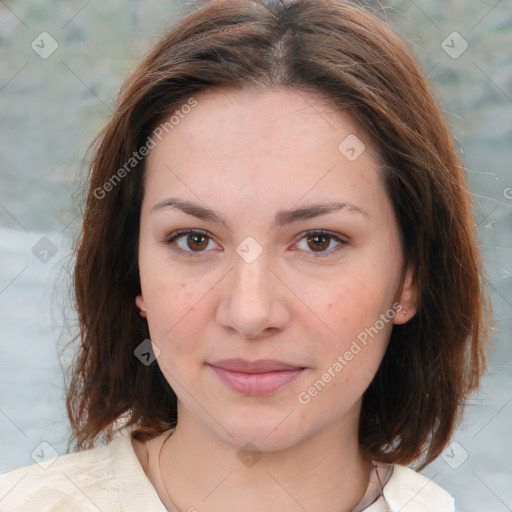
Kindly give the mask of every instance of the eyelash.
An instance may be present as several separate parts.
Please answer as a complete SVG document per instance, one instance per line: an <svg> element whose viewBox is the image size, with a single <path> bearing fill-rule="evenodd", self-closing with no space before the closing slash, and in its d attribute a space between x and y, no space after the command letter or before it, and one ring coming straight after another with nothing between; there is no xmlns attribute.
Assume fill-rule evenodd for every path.
<svg viewBox="0 0 512 512"><path fill-rule="evenodd" d="M334 249L327 252L319 253L312 252L315 258L320 258L329 256L338 251L342 247L348 244L348 241L335 234L324 230L314 230L303 233L299 240L313 236L322 236L333 239L340 244ZM174 232L166 238L164 242L168 245L171 246L175 245L175 241L187 235L199 235L212 240L208 233L204 231L195 229L187 229ZM172 247L172 250L186 257L200 257L201 254L208 251L185 251L176 247Z"/></svg>

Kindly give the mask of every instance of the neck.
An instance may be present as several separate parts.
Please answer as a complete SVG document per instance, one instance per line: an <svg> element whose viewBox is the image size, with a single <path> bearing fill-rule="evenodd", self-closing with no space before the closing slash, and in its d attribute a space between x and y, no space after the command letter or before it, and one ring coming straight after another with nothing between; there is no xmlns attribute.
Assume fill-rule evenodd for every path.
<svg viewBox="0 0 512 512"><path fill-rule="evenodd" d="M240 511L240 503L244 504L244 512L282 512L300 510L323 510L335 512L349 512L359 503L366 490L372 465L359 450L357 424L359 407L355 414L348 415L292 447L277 451L242 453L237 449L222 442L202 425L185 414L180 419L175 431L161 447L159 465L160 475L165 491L161 497L168 510L212 512L216 511L231 512Z"/></svg>

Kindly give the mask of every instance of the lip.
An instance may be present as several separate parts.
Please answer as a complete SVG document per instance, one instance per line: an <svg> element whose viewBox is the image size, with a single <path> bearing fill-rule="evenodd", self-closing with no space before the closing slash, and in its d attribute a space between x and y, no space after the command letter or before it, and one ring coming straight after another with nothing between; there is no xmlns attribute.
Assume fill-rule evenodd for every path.
<svg viewBox="0 0 512 512"><path fill-rule="evenodd" d="M232 389L243 394L254 396L268 394L273 392L283 387L299 377L305 368L303 367L271 359L252 361L241 359L225 359L216 362L208 364L221 380Z"/></svg>
<svg viewBox="0 0 512 512"><path fill-rule="evenodd" d="M212 366L236 372L251 373L262 373L278 371L303 369L300 365L289 364L279 360L271 359L264 359L253 361L251 361L239 358L232 358L230 359L225 359L217 361L213 363L208 363Z"/></svg>

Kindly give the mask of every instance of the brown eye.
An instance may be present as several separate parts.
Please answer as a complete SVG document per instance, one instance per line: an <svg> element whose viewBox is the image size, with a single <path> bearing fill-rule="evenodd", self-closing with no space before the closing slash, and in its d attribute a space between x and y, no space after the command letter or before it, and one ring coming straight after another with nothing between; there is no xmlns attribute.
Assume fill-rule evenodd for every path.
<svg viewBox="0 0 512 512"><path fill-rule="evenodd" d="M211 237L205 232L198 230L190 229L176 232L170 235L165 241L167 245L171 246L174 251L186 257L199 257L204 253L211 252L207 249L210 242L214 243ZM300 249L316 257L324 257L332 255L349 242L339 235L320 230L305 233L298 242L306 241L306 247ZM336 245L330 250L328 250L333 241Z"/></svg>
<svg viewBox="0 0 512 512"><path fill-rule="evenodd" d="M199 250L199 251L205 248L205 247L209 244L204 242L208 239L205 235L199 234L188 234L185 238L187 241L187 246L194 251Z"/></svg>
<svg viewBox="0 0 512 512"><path fill-rule="evenodd" d="M208 246L209 242L213 242L209 236L204 231L195 230L189 229L191 230L184 230L173 233L165 240L165 243L173 248L173 250L187 257L200 256L205 250Z"/></svg>
<svg viewBox="0 0 512 512"><path fill-rule="evenodd" d="M323 251L329 247L330 243L330 236L316 234L307 238L309 247L316 251L317 249Z"/></svg>
<svg viewBox="0 0 512 512"><path fill-rule="evenodd" d="M314 255L314 257L326 257L332 255L344 246L348 244L348 241L336 234L321 230L305 233L299 241L306 240L306 248L301 248L306 252ZM335 244L334 249L328 250L334 240Z"/></svg>

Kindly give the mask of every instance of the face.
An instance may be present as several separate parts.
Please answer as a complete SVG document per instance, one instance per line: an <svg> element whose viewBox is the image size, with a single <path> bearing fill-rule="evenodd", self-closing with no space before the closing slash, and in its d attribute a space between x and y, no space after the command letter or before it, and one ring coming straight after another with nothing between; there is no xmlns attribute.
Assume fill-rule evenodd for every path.
<svg viewBox="0 0 512 512"><path fill-rule="evenodd" d="M198 424L221 441L238 447L250 441L263 450L285 449L325 430L340 427L349 418L356 425L362 394L371 382L384 355L393 324L408 321L414 313L414 290L411 272L405 268L397 223L376 160L371 156L370 143L346 115L334 109L320 96L282 89L261 91L247 90L209 91L196 97L197 105L161 136L148 156L140 226L139 261L142 294L137 299L138 306L145 307L151 339L159 351L157 362L179 399L178 423Z"/></svg>

